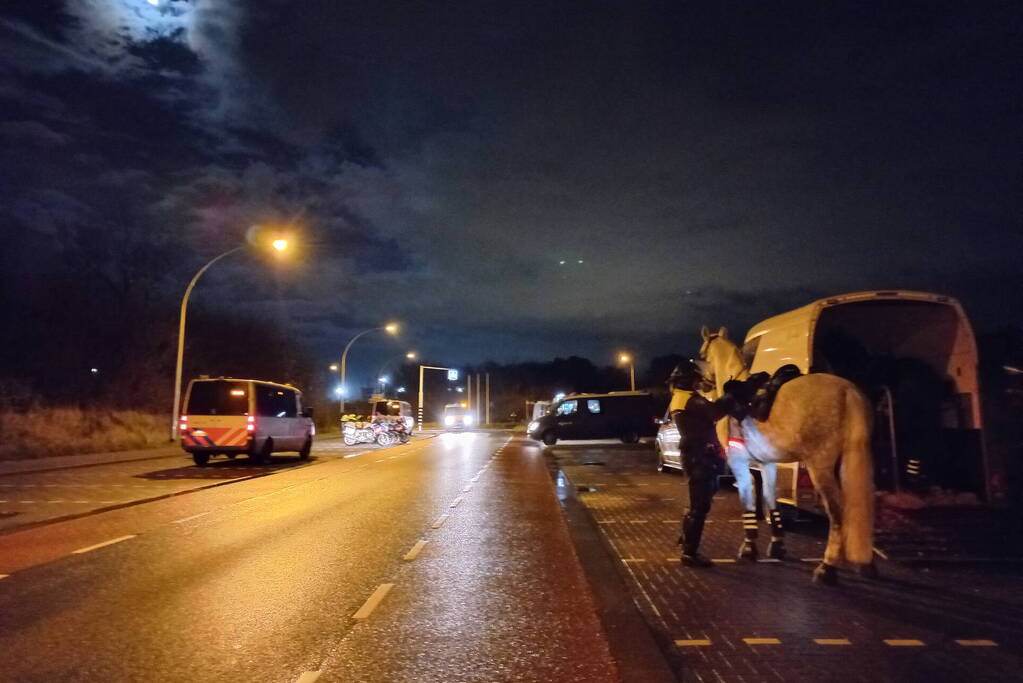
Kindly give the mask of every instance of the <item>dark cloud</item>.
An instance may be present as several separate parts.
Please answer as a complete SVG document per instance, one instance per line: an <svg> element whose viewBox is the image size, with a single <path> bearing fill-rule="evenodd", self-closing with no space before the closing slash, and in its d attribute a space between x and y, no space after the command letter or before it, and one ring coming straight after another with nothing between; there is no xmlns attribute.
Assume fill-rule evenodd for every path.
<svg viewBox="0 0 1023 683"><path fill-rule="evenodd" d="M583 354L597 358L625 345L652 356L687 345L701 323L729 324L738 334L760 318L832 293L874 288L934 289L962 297L983 325L1023 321L1015 261L1023 246L1019 118L1020 24L1014 3L787 6L727 2L698 6L667 2L267 2L242 4L216 0L87 0L9 4L0 23L6 63L0 69L5 219L51 235L63 227L99 229L127 220L139 231L157 230L178 247L180 273L241 239L251 224L290 220L302 226L301 262L280 272L243 258L210 275L209 292L256 312L269 306L325 354L341 346L352 331L392 316L406 320L420 347L451 362ZM1002 306L990 306L991 289L1004 293Z"/></svg>

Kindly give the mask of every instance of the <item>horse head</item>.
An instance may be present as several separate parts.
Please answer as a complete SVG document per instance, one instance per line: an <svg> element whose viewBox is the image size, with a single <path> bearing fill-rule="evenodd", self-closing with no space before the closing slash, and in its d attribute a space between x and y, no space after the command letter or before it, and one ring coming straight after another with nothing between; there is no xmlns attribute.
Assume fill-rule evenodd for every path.
<svg viewBox="0 0 1023 683"><path fill-rule="evenodd" d="M700 329L703 341L700 351L700 358L707 362L711 370L711 377L707 378L716 385L718 394L722 395L724 383L731 379L745 379L749 373L738 346L730 340L725 327L720 327L718 331L712 333L706 325Z"/></svg>

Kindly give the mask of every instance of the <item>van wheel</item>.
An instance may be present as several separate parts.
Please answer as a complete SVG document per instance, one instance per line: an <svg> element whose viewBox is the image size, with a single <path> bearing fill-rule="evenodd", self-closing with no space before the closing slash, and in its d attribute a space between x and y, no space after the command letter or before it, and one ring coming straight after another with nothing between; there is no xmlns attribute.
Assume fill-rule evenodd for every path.
<svg viewBox="0 0 1023 683"><path fill-rule="evenodd" d="M298 451L298 455L300 460L308 460L310 455L312 444L312 437L308 437L304 444L302 448Z"/></svg>
<svg viewBox="0 0 1023 683"><path fill-rule="evenodd" d="M256 463L263 465L269 465L271 462L273 447L272 439L268 438L264 441L262 448L255 454L254 459Z"/></svg>
<svg viewBox="0 0 1023 683"><path fill-rule="evenodd" d="M545 445L550 446L554 446L557 442L557 438L556 434L552 431L546 431L542 436L542 441Z"/></svg>
<svg viewBox="0 0 1023 683"><path fill-rule="evenodd" d="M628 444L634 444L638 442L640 438L638 432L633 431L622 434L620 438L623 443Z"/></svg>
<svg viewBox="0 0 1023 683"><path fill-rule="evenodd" d="M210 454L206 453L193 453L192 456L195 464L200 467L205 467L208 463L210 458Z"/></svg>

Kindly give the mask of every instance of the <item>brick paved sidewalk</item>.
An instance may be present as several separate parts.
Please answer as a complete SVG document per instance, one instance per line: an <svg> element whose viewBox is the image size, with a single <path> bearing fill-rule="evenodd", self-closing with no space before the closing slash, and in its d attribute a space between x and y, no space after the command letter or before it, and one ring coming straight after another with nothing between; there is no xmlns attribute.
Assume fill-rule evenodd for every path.
<svg viewBox="0 0 1023 683"><path fill-rule="evenodd" d="M890 681L1018 680L1023 667L1023 595L1018 566L951 567L946 570L916 570L894 562L881 562L882 580L869 582L844 572L840 588L812 586L810 573L822 555L826 526L821 520L793 524L786 539L791 558L784 562L736 563L734 559L741 539L741 511L734 489L726 486L717 496L701 550L719 563L707 571L680 566L677 555L678 523L688 495L683 475L656 473L653 451L609 445L555 447L547 451L599 526L643 614L662 642L680 679L699 681ZM761 525L761 549L766 551L767 529Z"/></svg>

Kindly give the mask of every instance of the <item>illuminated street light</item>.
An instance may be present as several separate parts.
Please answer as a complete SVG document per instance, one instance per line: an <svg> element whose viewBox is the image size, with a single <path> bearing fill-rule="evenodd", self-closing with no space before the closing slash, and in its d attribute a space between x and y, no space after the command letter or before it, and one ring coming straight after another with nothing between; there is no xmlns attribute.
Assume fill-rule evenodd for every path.
<svg viewBox="0 0 1023 683"><path fill-rule="evenodd" d="M329 369L331 371L337 372L339 365L335 363L334 364L330 364Z"/></svg>
<svg viewBox="0 0 1023 683"><path fill-rule="evenodd" d="M411 351L407 353L406 352L405 357L410 360L414 360L417 358L417 354Z"/></svg>
<svg viewBox="0 0 1023 683"><path fill-rule="evenodd" d="M392 335L396 335L399 330L399 324L395 322L391 322L381 327L371 328L363 331L355 335L348 343L342 352L340 364L340 375L341 385L345 387L346 373L347 355L354 342L362 336L371 332L383 330ZM343 415L345 408L345 400L343 394L340 400L340 414Z"/></svg>
<svg viewBox="0 0 1023 683"><path fill-rule="evenodd" d="M634 361L632 355L627 353L620 353L618 359L620 364L628 364L629 368L630 386L630 391L635 391Z"/></svg>
<svg viewBox="0 0 1023 683"><path fill-rule="evenodd" d="M179 328L174 385L174 399L170 436L171 442L177 438L179 423L178 418L180 409L184 346L186 325L187 307L191 293L201 276L215 263L228 256L246 248L245 244L224 252L209 261L197 271L188 284L182 297L179 316ZM287 239L277 238L270 243L275 251L281 252L288 248ZM250 234L256 235L258 226L253 226L250 230Z"/></svg>

